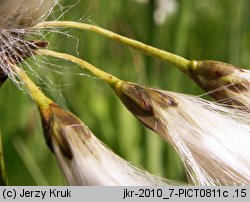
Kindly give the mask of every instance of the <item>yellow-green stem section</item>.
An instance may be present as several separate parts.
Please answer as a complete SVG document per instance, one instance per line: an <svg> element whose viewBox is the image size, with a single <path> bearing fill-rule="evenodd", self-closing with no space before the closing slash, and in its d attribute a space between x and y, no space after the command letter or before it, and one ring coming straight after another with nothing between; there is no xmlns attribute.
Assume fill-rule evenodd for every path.
<svg viewBox="0 0 250 202"><path fill-rule="evenodd" d="M96 76L104 81L112 87L114 87L117 83L121 81L121 80L117 78L112 75L105 72L97 68L91 64L83 60L68 54L56 52L54 51L43 49L40 49L36 50L36 53L42 55L50 56L66 60L70 61L80 66L81 67L86 69L92 73Z"/></svg>
<svg viewBox="0 0 250 202"><path fill-rule="evenodd" d="M7 186L7 178L5 170L4 158L3 153L2 141L1 136L1 131L0 133L0 186Z"/></svg>
<svg viewBox="0 0 250 202"><path fill-rule="evenodd" d="M25 72L24 70L15 65L12 65L12 68L13 70L19 77L25 85L32 97L40 109L45 109L49 107L49 105L53 103L54 102L44 95L44 94L39 88L39 87L35 85Z"/></svg>
<svg viewBox="0 0 250 202"><path fill-rule="evenodd" d="M180 70L185 73L188 74L188 70L190 62L190 61L184 58L174 54L164 51L135 40L125 37L105 29L92 25L83 23L68 21L49 21L45 22L37 23L36 27L42 28L63 27L67 28L68 27L91 31L116 41L120 42L133 48L141 51L148 55L155 57L162 60L175 66Z"/></svg>

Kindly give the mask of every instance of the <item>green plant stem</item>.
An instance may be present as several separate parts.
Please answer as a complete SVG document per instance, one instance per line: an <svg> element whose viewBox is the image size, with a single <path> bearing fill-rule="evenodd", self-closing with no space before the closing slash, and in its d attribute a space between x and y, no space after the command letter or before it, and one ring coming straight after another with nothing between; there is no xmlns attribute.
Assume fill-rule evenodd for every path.
<svg viewBox="0 0 250 202"><path fill-rule="evenodd" d="M105 72L99 69L87 62L83 60L68 54L56 52L54 51L43 49L39 49L35 51L37 54L42 55L50 56L58 58L67 60L72 62L80 66L81 67L86 69L92 73L96 76L104 81L112 87L115 87L116 83L122 81L112 75Z"/></svg>
<svg viewBox="0 0 250 202"><path fill-rule="evenodd" d="M19 77L24 83L30 94L40 109L45 109L49 107L49 105L53 103L53 101L51 100L43 94L43 93L39 88L39 87L34 84L25 72L24 70L15 65L12 65L12 68L13 70Z"/></svg>
<svg viewBox="0 0 250 202"><path fill-rule="evenodd" d="M1 133L0 134L0 186L7 186L7 178L6 174L4 161L3 150L2 144Z"/></svg>
<svg viewBox="0 0 250 202"><path fill-rule="evenodd" d="M178 68L181 71L187 74L189 69L190 61L184 58L174 54L164 51L135 40L125 37L105 29L98 27L98 26L82 23L70 21L47 21L39 23L34 27L37 28L51 28L56 27L73 28L91 31L111 39L141 51L148 55L152 56L171 64Z"/></svg>

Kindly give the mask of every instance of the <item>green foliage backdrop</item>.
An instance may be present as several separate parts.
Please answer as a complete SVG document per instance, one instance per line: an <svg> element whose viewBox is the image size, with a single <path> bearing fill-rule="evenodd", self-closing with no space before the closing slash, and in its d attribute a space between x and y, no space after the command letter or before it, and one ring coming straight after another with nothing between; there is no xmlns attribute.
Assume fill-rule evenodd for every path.
<svg viewBox="0 0 250 202"><path fill-rule="evenodd" d="M174 53L190 59L210 59L223 61L244 67L250 67L250 16L248 10L250 2L246 0L231 1L227 0L176 0L177 8L173 14L167 17L163 25L157 25L154 20L154 14L156 7L156 0L150 0L146 3L139 3L134 0L80 0L77 4L68 10L61 19L88 22L88 20L95 24L121 34ZM79 116L89 127L97 137L123 158L157 175L180 181L186 181L185 172L179 159L174 150L153 133L143 127L125 108L115 96L111 89L102 82L86 72L69 63L50 59L46 62L58 65L54 66L40 62L40 69L31 59L30 63L39 74L44 82L38 82L45 92L49 96L62 106ZM47 147L44 141L39 117L35 105L25 91L19 91L9 79L2 87L0 91L0 130L2 134L3 144L9 185L66 185L54 157ZM51 49L81 57L100 68L122 79L133 81L146 85L179 92L199 95L203 93L194 83L171 66L90 32L70 30L67 33L70 37L61 34L51 33L46 34ZM76 0L65 0L60 3L65 8L74 4ZM60 8L56 8L55 16L60 12Z"/></svg>

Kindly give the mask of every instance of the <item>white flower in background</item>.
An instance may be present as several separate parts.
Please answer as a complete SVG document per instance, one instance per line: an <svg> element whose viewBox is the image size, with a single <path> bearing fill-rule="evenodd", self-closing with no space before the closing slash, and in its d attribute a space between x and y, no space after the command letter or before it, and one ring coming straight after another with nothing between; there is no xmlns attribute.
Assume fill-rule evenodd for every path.
<svg viewBox="0 0 250 202"><path fill-rule="evenodd" d="M249 145L250 139L250 124L249 113L221 106L205 100L193 96L143 87L137 84L126 82L120 82L115 89L117 94L129 110L143 123L148 127L162 136L164 139L175 147L184 163L190 179L196 185L250 185L250 149Z"/></svg>
<svg viewBox="0 0 250 202"><path fill-rule="evenodd" d="M148 0L133 0L139 3L148 3L150 1Z"/></svg>
<svg viewBox="0 0 250 202"><path fill-rule="evenodd" d="M154 19L157 25L161 25L164 24L168 17L175 13L177 11L178 5L176 0L156 0L156 10L154 12Z"/></svg>
<svg viewBox="0 0 250 202"><path fill-rule="evenodd" d="M155 0L156 8L154 12L154 20L157 25L161 25L164 24L168 17L175 13L178 7L178 2L175 0ZM150 1L148 0L133 0L139 3L147 3Z"/></svg>

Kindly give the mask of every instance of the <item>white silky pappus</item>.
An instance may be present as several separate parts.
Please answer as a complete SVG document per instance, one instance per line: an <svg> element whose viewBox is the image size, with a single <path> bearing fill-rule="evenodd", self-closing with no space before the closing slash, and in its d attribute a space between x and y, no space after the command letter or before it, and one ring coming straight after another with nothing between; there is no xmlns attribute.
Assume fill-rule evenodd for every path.
<svg viewBox="0 0 250 202"><path fill-rule="evenodd" d="M37 23L43 20L50 14L52 10L59 0L0 0L0 85L5 81L8 76L18 87L21 82L16 74L11 69L11 64L17 64L21 62L31 69L33 71L31 67L23 61L28 57L34 55L34 50L39 47L43 47L47 46L47 43L43 38L39 31L30 28ZM35 36L35 39L31 38ZM29 36L29 39L26 38Z"/></svg>
<svg viewBox="0 0 250 202"><path fill-rule="evenodd" d="M186 168L190 181L196 185L250 185L250 124L249 113L240 110L228 108L202 99L194 96L165 91L144 87L128 82L120 82L115 89L117 94L126 106L142 123L159 134L177 150Z"/></svg>
<svg viewBox="0 0 250 202"><path fill-rule="evenodd" d="M136 185L140 186L149 185L167 185L174 184L169 181L154 176L145 171L135 167L115 154L93 135L91 131L79 119L69 112L62 109L55 104L51 104L49 109L42 111L40 110L42 118L45 137L48 145L55 154L65 176L70 185L106 186L129 186Z"/></svg>
<svg viewBox="0 0 250 202"><path fill-rule="evenodd" d="M58 3L59 0L0 0L0 29L4 29L25 28L34 25L38 22L44 20L52 10L54 6Z"/></svg>

